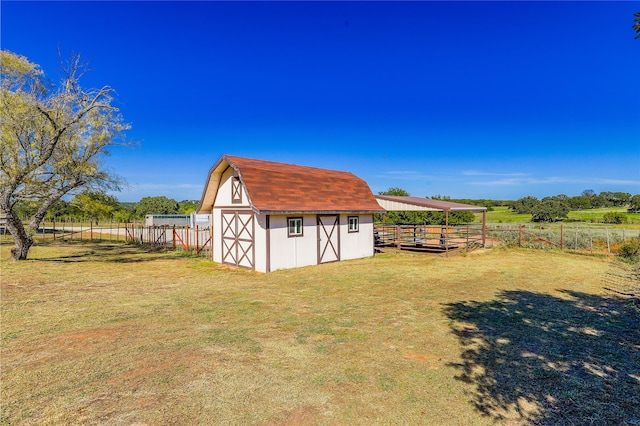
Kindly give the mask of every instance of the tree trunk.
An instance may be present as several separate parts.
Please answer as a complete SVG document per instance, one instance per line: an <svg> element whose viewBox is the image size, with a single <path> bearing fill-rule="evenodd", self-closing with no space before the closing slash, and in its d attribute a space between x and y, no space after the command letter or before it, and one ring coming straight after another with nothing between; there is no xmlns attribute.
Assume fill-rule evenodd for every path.
<svg viewBox="0 0 640 426"><path fill-rule="evenodd" d="M30 247L33 245L34 241L32 237L27 231L21 221L13 211L8 211L6 216L7 224L6 223L7 228L14 239L15 247L11 249L11 259L15 261L22 260L26 260Z"/></svg>

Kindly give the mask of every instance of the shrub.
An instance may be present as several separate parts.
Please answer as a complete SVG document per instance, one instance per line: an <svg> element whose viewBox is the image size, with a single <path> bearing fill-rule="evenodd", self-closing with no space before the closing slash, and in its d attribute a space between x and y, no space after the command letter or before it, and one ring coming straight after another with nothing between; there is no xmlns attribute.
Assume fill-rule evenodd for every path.
<svg viewBox="0 0 640 426"><path fill-rule="evenodd" d="M621 212L608 212L603 215L603 221L604 223L615 224L622 224L627 222L627 215Z"/></svg>
<svg viewBox="0 0 640 426"><path fill-rule="evenodd" d="M640 255L640 238L635 237L629 239L622 244L619 249L618 253L620 257L631 260L637 260Z"/></svg>

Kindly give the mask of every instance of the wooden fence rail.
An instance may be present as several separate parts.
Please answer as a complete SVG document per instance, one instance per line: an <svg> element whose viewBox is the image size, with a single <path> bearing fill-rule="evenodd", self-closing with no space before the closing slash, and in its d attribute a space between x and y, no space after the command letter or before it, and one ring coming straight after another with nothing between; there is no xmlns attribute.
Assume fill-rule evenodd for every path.
<svg viewBox="0 0 640 426"><path fill-rule="evenodd" d="M476 247L484 246L485 242L482 225L478 224L467 224L455 226L423 225L384 225L376 226L374 233L376 247L392 247L401 250L407 250L448 254L450 251L462 249L467 251Z"/></svg>

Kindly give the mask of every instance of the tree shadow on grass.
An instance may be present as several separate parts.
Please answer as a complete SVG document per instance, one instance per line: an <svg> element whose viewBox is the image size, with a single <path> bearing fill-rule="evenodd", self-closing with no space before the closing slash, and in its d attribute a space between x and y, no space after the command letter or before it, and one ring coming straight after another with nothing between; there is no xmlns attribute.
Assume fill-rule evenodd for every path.
<svg viewBox="0 0 640 426"><path fill-rule="evenodd" d="M640 313L637 307L622 298L593 295L563 290L563 297L524 291L502 291L495 300L483 302L471 301L446 305L444 311L451 321L451 327L463 347L462 362L450 364L460 371L456 378L474 386L470 396L473 403L482 414L500 422L514 417L533 424L573 425L594 424L608 425L631 424L640 425Z"/></svg>

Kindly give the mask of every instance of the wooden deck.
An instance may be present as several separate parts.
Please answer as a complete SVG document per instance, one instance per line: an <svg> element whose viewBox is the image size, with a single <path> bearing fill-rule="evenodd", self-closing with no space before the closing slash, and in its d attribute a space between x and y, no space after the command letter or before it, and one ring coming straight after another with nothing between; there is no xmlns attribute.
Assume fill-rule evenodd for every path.
<svg viewBox="0 0 640 426"><path fill-rule="evenodd" d="M484 245L484 239L481 225L472 224L456 226L410 225L384 226L375 226L375 246L380 249L385 247L412 251L436 253L447 253L451 251L470 250Z"/></svg>

